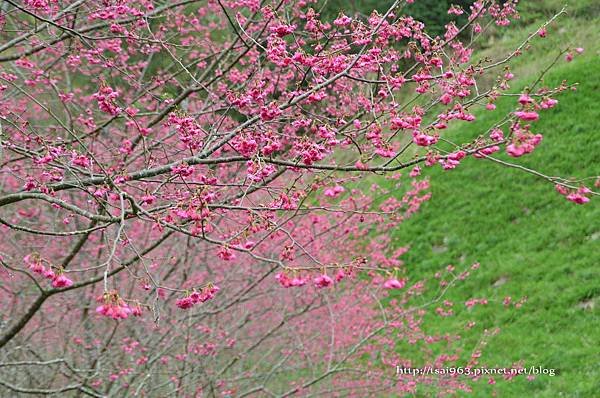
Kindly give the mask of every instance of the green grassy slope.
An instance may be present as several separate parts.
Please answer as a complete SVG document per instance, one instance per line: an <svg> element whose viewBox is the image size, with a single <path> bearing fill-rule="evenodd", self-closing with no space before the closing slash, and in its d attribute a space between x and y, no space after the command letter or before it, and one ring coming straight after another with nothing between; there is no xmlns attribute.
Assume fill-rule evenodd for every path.
<svg viewBox="0 0 600 398"><path fill-rule="evenodd" d="M543 397L594 397L600 395L600 198L596 197L583 207L569 202L555 192L552 184L535 176L488 161L469 158L455 170L444 171L438 166L426 169L425 174L431 177L433 197L419 213L398 228L394 237L397 245L411 245L411 250L404 256L410 279L415 280L429 276L446 264L455 264L459 270L478 260L482 268L466 281L449 291L446 298L455 302L455 317L429 319L430 332L463 329L467 319L476 318L475 335L462 341L466 352L470 352L485 329L500 327L502 331L485 347L482 362L490 366L508 366L514 361L523 360L525 365L559 369L560 376L540 376L532 382L520 377L509 383L500 382L493 387L481 381L476 387L474 396L490 396L493 390L500 396ZM557 85L564 79L581 82L577 92L560 95L558 107L543 112L533 131L545 134L543 142L533 153L515 160L501 153L498 158L521 164L553 176L587 176L600 174L600 62L595 50L569 64L563 63L545 78L546 86ZM495 112L479 111L477 123L447 133L447 137L458 143L475 137L494 123L500 114L515 108L515 98L500 104ZM509 312L501 309L501 304L476 307L469 311L462 304L471 297L486 297L499 303L506 295L516 299L528 295L528 301L521 309Z"/></svg>

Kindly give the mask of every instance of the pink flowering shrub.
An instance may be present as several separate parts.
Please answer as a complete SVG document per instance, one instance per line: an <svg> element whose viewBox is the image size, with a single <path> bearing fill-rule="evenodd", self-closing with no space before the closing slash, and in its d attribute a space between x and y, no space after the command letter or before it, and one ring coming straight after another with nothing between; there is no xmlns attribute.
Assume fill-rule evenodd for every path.
<svg viewBox="0 0 600 398"><path fill-rule="evenodd" d="M530 34L515 51L490 64L473 59L473 46L463 39L485 37L490 26L505 30L518 15L515 1L477 1L467 10L453 5L448 14L467 16L465 26L449 23L440 37L430 37L424 24L403 13L401 0L383 14L374 12L367 16L340 14L331 21L322 19L313 0L282 2L247 0L154 2L149 0L89 1L30 0L3 4L0 49L0 112L2 163L0 198L1 247L0 394L120 396L392 396L427 391L431 396L473 391L480 378L395 375L396 366L480 366L486 362L482 350L495 331L488 332L465 364L458 341L474 327L429 334L423 324L428 317L448 317L486 305L505 311L518 309L524 300L496 302L478 296L460 305L444 300L443 293L476 272L478 264L462 271L450 266L423 280L412 280L401 257L409 248L395 248L389 234L431 198L427 167L477 167L469 156L532 173L573 203L584 204L599 193L577 181L547 175L511 162L545 146L535 122L560 104L555 97L573 87L569 83L547 88L540 78L521 93L511 89L511 59L549 34L558 15ZM475 121L477 108L497 114L499 100L511 101L513 107L486 131L466 142L455 142L451 129ZM584 49L572 48L559 55L574 63ZM433 347L443 346L443 354L432 356ZM508 161L495 157L506 152Z"/></svg>

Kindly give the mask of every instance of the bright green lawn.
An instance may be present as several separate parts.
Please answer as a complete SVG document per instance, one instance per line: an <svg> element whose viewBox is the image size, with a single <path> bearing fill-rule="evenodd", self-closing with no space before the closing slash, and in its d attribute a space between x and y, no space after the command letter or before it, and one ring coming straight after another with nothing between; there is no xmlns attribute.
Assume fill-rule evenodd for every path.
<svg viewBox="0 0 600 398"><path fill-rule="evenodd" d="M495 389L500 397L599 397L600 390L600 196L583 206L569 202L555 192L553 185L537 177L484 160L466 159L457 169L443 172L439 166L426 169L425 174L430 176L433 196L420 212L397 229L394 236L397 245L410 245L411 249L404 257L412 281L429 276L447 264L455 264L459 270L478 260L482 268L466 281L449 291L446 298L455 302L456 316L449 318L433 316L427 322L429 333L446 330L460 331L468 318L478 321L473 333L463 341L465 352L470 352L485 328L501 327L500 334L492 338L481 361L489 366L509 366L513 361L524 360L525 364L560 369L560 376L541 376L531 383L521 377L510 383L500 382L493 387L482 381L475 386L474 396L489 396ZM597 54L588 54L569 64L563 63L545 79L548 85L557 84L563 79L581 82L578 92L562 94L557 108L543 112L533 131L544 133L543 142L534 153L515 160L503 154L498 157L553 175L581 177L600 174L600 61ZM478 135L494 123L500 113L509 111L517 101L513 98L493 112L479 112L477 123L448 133L447 137L461 143ZM504 310L501 304L477 306L471 311L465 310L464 302L471 297L487 297L500 303L505 296L530 298L522 309L511 312ZM501 279L507 281L496 288L493 283ZM583 301L594 308L579 308Z"/></svg>

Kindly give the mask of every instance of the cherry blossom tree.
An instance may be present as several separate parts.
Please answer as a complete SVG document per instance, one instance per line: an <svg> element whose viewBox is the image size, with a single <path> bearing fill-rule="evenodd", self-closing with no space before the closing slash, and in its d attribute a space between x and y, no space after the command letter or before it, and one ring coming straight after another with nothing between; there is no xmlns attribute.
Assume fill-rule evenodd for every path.
<svg viewBox="0 0 600 398"><path fill-rule="evenodd" d="M73 396L361 396L391 393L470 391L481 377L461 375L397 375L396 366L444 367L459 362L461 330L432 336L421 328L427 312L448 317L454 304L444 299L444 293L477 270L478 263L462 271L446 265L427 280L409 280L401 256L408 248L394 246L388 234L430 198L426 167L457 168L468 155L519 169L555 186L566 199L581 205L598 193L578 181L551 176L493 157L501 150L516 158L543 148L535 122L558 103L557 96L575 85L543 86L543 76L555 63L572 60L582 49L566 47L524 92L512 91L510 62L544 38L563 11L529 34L515 50L494 60L477 60L472 52L493 29L507 29L518 14L515 1L476 1L468 10L453 6L447 13L467 16L465 25L447 24L443 36L431 37L422 23L403 13L404 1L396 1L389 10L364 17L340 14L334 21L320 19L319 6L311 1L207 0L156 1L146 0L4 0L0 16L0 96L1 160L0 220L4 237L1 246L0 390L3 395L27 394ZM485 108L491 113L502 96L514 101L514 109L469 142L456 142L446 128L474 121L474 109ZM465 305L498 305L498 311L518 308L522 302L489 303L482 297ZM477 366L489 330L464 366ZM434 356L427 345L445 341L445 354ZM397 348L403 342L415 348L408 353Z"/></svg>

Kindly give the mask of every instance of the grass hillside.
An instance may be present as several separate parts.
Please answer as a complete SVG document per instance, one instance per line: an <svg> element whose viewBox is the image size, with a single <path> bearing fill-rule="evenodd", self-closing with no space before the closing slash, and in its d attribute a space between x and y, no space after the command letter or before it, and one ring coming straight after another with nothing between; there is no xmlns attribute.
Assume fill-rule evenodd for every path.
<svg viewBox="0 0 600 398"><path fill-rule="evenodd" d="M461 269L476 261L481 262L481 269L447 293L446 298L455 302L455 317L429 319L430 332L463 329L467 319L476 318L475 337L463 341L465 352L470 353L484 329L501 328L500 334L492 338L483 353L482 364L503 367L522 359L525 365L559 369L556 377L538 376L533 382L520 377L509 383L501 382L493 386L481 381L472 396L490 396L495 391L499 397L598 397L600 390L600 198L595 197L585 206L573 204L555 192L553 185L532 175L488 161L468 158L456 170L444 171L438 166L424 170L431 179L433 196L420 212L399 227L393 236L397 245L408 245L412 248L404 257L411 280L427 277L448 263ZM550 176L581 177L600 174L600 60L591 25L582 24L571 39L581 37L587 47L585 55L569 63L563 62L545 77L545 86L555 86L564 79L580 83L577 92L560 94L557 108L541 112L541 120L535 123L533 131L544 134L544 140L532 154L514 160L501 153L498 158L538 170ZM499 102L497 112L479 111L477 122L448 132L446 137L455 142L464 142L479 135L493 124L501 115L515 108L516 98ZM518 68L528 79L513 83L513 92L532 79L544 60L552 57L549 51L565 46L567 33L557 31L557 37L546 42L548 54L521 59ZM486 297L500 304L506 295L516 299L526 295L529 299L520 310L503 312L501 304L482 306L469 310L462 304L470 298ZM519 35L517 31L513 37L508 37L494 49L511 47ZM576 28L577 19L566 24Z"/></svg>

